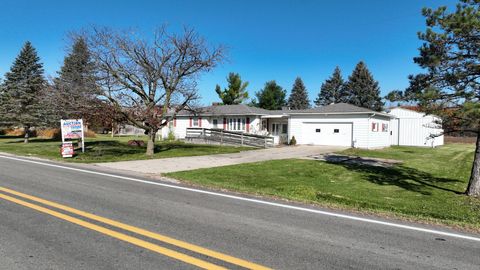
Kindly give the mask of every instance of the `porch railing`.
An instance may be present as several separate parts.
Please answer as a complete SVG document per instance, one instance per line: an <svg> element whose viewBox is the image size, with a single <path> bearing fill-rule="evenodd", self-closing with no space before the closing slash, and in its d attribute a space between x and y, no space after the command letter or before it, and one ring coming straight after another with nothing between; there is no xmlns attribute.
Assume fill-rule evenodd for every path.
<svg viewBox="0 0 480 270"><path fill-rule="evenodd" d="M221 144L229 144L245 146L250 146L262 148L268 148L274 146L274 137L268 136L258 135L232 131L228 131L221 129L195 128L186 128L186 140L201 139L206 141L210 141L217 142Z"/></svg>

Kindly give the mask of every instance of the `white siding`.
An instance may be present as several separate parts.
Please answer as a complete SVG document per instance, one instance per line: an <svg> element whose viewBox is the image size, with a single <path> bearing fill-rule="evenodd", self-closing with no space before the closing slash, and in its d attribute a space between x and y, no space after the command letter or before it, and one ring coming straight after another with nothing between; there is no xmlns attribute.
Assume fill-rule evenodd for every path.
<svg viewBox="0 0 480 270"><path fill-rule="evenodd" d="M217 119L217 128L222 129L224 128L224 118L234 118L232 117L241 118L250 118L250 133L258 134L261 130L261 120L259 116L205 116L197 118L193 117L192 116L192 120L201 118L201 128L213 128L213 119ZM176 125L168 125L162 129L161 134L161 138L167 138L171 127L174 132L176 139L184 139L186 136L186 130L190 125L190 116L177 116L176 121ZM195 127L200 127L199 125Z"/></svg>
<svg viewBox="0 0 480 270"><path fill-rule="evenodd" d="M390 111L390 114L394 115L397 119L392 120L392 125L396 125L398 132L398 136L397 140L392 140L392 145L417 146L422 146L433 147L443 145L443 135L441 135L443 131L437 122L440 120L438 117L401 108L395 108ZM431 135L440 135L432 138Z"/></svg>
<svg viewBox="0 0 480 270"><path fill-rule="evenodd" d="M190 117L182 116L180 116L176 118L176 123L175 127L173 127L176 139L184 139L186 135L186 128L189 127L190 119Z"/></svg>

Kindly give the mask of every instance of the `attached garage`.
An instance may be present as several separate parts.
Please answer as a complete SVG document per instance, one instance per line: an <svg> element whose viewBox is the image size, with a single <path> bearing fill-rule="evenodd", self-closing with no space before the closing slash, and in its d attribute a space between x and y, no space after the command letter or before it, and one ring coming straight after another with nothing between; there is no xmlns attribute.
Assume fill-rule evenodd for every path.
<svg viewBox="0 0 480 270"><path fill-rule="evenodd" d="M306 144L351 147L373 149L390 146L390 122L393 117L385 113L377 112L343 103L339 103L306 110L289 111L289 118L288 122L289 134L289 142L294 136L298 144Z"/></svg>
<svg viewBox="0 0 480 270"><path fill-rule="evenodd" d="M344 146L351 147L353 143L353 123L333 123L311 122L304 122L302 125L302 133L304 142L308 144L319 145L340 146Z"/></svg>

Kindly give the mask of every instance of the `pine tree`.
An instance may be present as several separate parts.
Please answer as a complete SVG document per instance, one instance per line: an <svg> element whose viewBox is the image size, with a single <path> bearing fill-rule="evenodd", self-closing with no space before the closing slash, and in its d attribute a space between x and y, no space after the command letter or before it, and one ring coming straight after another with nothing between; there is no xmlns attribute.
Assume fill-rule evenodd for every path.
<svg viewBox="0 0 480 270"><path fill-rule="evenodd" d="M95 70L95 66L86 42L83 38L77 38L74 42L70 53L65 57L63 65L58 73L59 77L54 80L56 90L59 101L60 115L64 118L84 118L87 122L92 116L93 111L100 103L97 97L100 93L99 88L96 83Z"/></svg>
<svg viewBox="0 0 480 270"><path fill-rule="evenodd" d="M288 100L288 105L291 109L298 110L306 109L310 108L310 102L308 97L308 93L304 84L301 78L297 77L293 85L291 93Z"/></svg>
<svg viewBox="0 0 480 270"><path fill-rule="evenodd" d="M9 72L5 73L5 80L2 87L2 95L0 109L5 122L10 126L20 126L24 128L25 132L25 138L24 142L28 144L29 138L30 128L42 126L46 124L50 116L46 113L42 98L46 83L44 77L43 65L40 60L35 49L30 42L26 42L13 64Z"/></svg>
<svg viewBox="0 0 480 270"><path fill-rule="evenodd" d="M361 107L367 108L376 111L381 111L384 104L380 95L380 89L377 81L375 81L372 75L362 60L356 66L351 75L349 76L349 80L346 86L346 91L347 97L345 101L348 103Z"/></svg>
<svg viewBox="0 0 480 270"><path fill-rule="evenodd" d="M322 84L321 89L315 102L316 106L323 106L328 105L334 103L339 103L347 101L347 94L345 90L345 82L342 77L340 68L337 66L334 71L331 77Z"/></svg>
<svg viewBox="0 0 480 270"><path fill-rule="evenodd" d="M286 105L286 91L274 81L270 81L265 84L263 89L256 93L256 97L259 101L253 101L253 105L264 109L273 110L279 110Z"/></svg>
<svg viewBox="0 0 480 270"><path fill-rule="evenodd" d="M422 12L426 20L426 28L424 32L420 32L418 36L422 42L419 56L413 59L422 69L423 73L409 76L410 85L404 92L394 91L387 96L392 100L402 100L415 103L424 111L429 114L434 114L441 117L441 123L432 123L442 125L445 134L460 132L470 132L477 135L469 182L465 192L466 195L480 198L480 83L479 79L480 61L480 50L479 46L480 34L480 2L476 0L460 0L455 9L449 10L445 5L435 9L424 8Z"/></svg>
<svg viewBox="0 0 480 270"><path fill-rule="evenodd" d="M248 82L242 82L240 75L237 73L229 73L229 76L227 77L228 87L222 91L220 86L216 84L216 88L215 90L224 105L240 104L246 99L248 98L248 93L246 89L248 86Z"/></svg>

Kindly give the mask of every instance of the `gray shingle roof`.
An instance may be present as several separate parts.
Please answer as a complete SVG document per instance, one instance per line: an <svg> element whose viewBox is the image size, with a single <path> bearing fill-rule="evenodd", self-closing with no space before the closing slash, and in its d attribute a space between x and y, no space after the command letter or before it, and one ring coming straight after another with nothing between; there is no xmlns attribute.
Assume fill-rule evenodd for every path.
<svg viewBox="0 0 480 270"><path fill-rule="evenodd" d="M388 114L377 112L364 108L345 103L339 103L303 110L267 110L242 104L234 105L217 105L200 108L194 111L195 113L185 110L178 113L177 116L188 116L193 114L209 116L212 115L260 115L303 114L340 114L344 113L348 114L353 113L374 113L384 115Z"/></svg>
<svg viewBox="0 0 480 270"><path fill-rule="evenodd" d="M196 114L201 115L267 115L271 113L267 110L255 107L251 107L247 105L243 104L239 104L237 105L217 105L200 108L193 111L187 111L185 110L178 113L177 115L181 116L188 115Z"/></svg>
<svg viewBox="0 0 480 270"><path fill-rule="evenodd" d="M363 113L361 112L368 113L373 113L375 112L369 109L360 107L345 103L335 103L337 104L333 104L314 108L303 110L292 110L288 112L293 113Z"/></svg>

